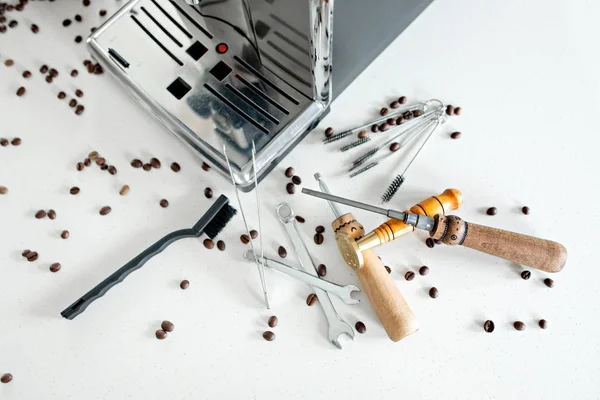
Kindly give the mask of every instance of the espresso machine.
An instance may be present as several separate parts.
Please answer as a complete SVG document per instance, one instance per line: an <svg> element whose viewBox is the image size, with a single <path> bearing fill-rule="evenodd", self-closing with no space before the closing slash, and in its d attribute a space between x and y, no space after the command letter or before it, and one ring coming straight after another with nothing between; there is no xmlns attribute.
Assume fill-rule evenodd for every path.
<svg viewBox="0 0 600 400"><path fill-rule="evenodd" d="M409 25L432 0L221 0L131 0L88 38L87 44L92 56L171 132L223 176L229 179L229 170L222 150L225 143L236 183L241 190L248 191L254 187L252 155L252 143L256 150L256 175L260 181L326 115L333 99L347 87L389 43Z"/></svg>

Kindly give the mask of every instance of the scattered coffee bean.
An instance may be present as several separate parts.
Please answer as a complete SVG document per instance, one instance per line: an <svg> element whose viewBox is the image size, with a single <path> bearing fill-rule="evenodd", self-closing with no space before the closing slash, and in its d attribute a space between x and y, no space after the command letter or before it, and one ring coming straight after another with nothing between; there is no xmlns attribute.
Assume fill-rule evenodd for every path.
<svg viewBox="0 0 600 400"><path fill-rule="evenodd" d="M211 188L207 187L206 189L205 187L204 193L205 197L210 199L211 198L213 197L213 192Z"/></svg>
<svg viewBox="0 0 600 400"><path fill-rule="evenodd" d="M286 184L286 190L288 194L294 194L295 192L295 186L292 182Z"/></svg>
<svg viewBox="0 0 600 400"><path fill-rule="evenodd" d="M528 215L530 212L530 208L526 206L523 206L521 210L523 214Z"/></svg>
<svg viewBox="0 0 600 400"><path fill-rule="evenodd" d="M49 270L54 273L58 272L61 268L61 264L59 263L54 263L50 265Z"/></svg>
<svg viewBox="0 0 600 400"><path fill-rule="evenodd" d="M327 269L325 265L324 264L320 264L318 267L317 271L319 276L322 277L324 277L326 275L327 271Z"/></svg>
<svg viewBox="0 0 600 400"><path fill-rule="evenodd" d="M83 162L84 166L89 167L91 164L91 160L89 158L85 158Z"/></svg>
<svg viewBox="0 0 600 400"><path fill-rule="evenodd" d="M461 107L458 107L454 108L454 114L458 116L459 115L461 115L462 109Z"/></svg>
<svg viewBox="0 0 600 400"><path fill-rule="evenodd" d="M15 146L19 146L22 142L22 140L21 139L17 137L18 138L14 138L11 142L12 145Z"/></svg>
<svg viewBox="0 0 600 400"><path fill-rule="evenodd" d="M206 238L203 242L205 248L209 249L213 249L214 247L214 242L210 239Z"/></svg>
<svg viewBox="0 0 600 400"><path fill-rule="evenodd" d="M59 73L58 72L55 68L51 68L49 71L49 75L53 78L54 78L58 77Z"/></svg>
<svg viewBox="0 0 600 400"><path fill-rule="evenodd" d="M69 238L70 235L69 231L65 230L64 229L61 233L61 238L65 239Z"/></svg>
<svg viewBox="0 0 600 400"><path fill-rule="evenodd" d="M90 63L91 64L88 64L86 68L87 68L88 73L92 74L93 72L94 74L95 68L94 64Z"/></svg>
<svg viewBox="0 0 600 400"><path fill-rule="evenodd" d="M108 167L108 172L112 175L118 174L117 173L117 168L112 165Z"/></svg>
<svg viewBox="0 0 600 400"><path fill-rule="evenodd" d="M39 256L39 254L37 252L33 251L29 253L28 253L26 257L29 262L32 262L37 260Z"/></svg>
<svg viewBox="0 0 600 400"><path fill-rule="evenodd" d="M47 65L42 65L40 68L40 73L45 74L48 70L49 69Z"/></svg>
<svg viewBox="0 0 600 400"><path fill-rule="evenodd" d="M162 168L161 167L161 162L156 158L152 158L150 161L151 166L156 169Z"/></svg>
<svg viewBox="0 0 600 400"><path fill-rule="evenodd" d="M396 125L400 125L405 122L404 118L405 117L401 116L396 119Z"/></svg>
<svg viewBox="0 0 600 400"><path fill-rule="evenodd" d="M8 140L4 138L0 138L0 145L4 147L8 146L9 145L9 141Z"/></svg>
<svg viewBox="0 0 600 400"><path fill-rule="evenodd" d="M54 220L56 217L56 213L53 209L49 210L47 216L50 218L48 219Z"/></svg>
<svg viewBox="0 0 600 400"><path fill-rule="evenodd" d="M30 71L26 70L27 71L24 71L22 75L24 77L22 78L28 79L32 75Z"/></svg>
<svg viewBox="0 0 600 400"><path fill-rule="evenodd" d="M169 204L168 200L164 199L161 199L159 203L162 208L166 208L170 205Z"/></svg>
<svg viewBox="0 0 600 400"><path fill-rule="evenodd" d="M461 137L462 133L458 131L454 132L449 136L453 139L457 139Z"/></svg>
<svg viewBox="0 0 600 400"><path fill-rule="evenodd" d="M413 115L411 111L407 111L403 114L403 118L406 120L411 120L413 117Z"/></svg>
<svg viewBox="0 0 600 400"><path fill-rule="evenodd" d="M279 246L278 251L278 255L282 258L286 258L287 256L287 251L283 246Z"/></svg>
<svg viewBox="0 0 600 400"><path fill-rule="evenodd" d="M211 166L204 162L202 164L202 168L205 172L206 171L210 170Z"/></svg>
<svg viewBox="0 0 600 400"><path fill-rule="evenodd" d="M430 297L435 299L436 298L439 296L439 292L437 288L433 287L429 290L429 295Z"/></svg>
<svg viewBox="0 0 600 400"><path fill-rule="evenodd" d="M146 171L150 171L152 168L151 164L147 163L143 165L143 170Z"/></svg>
<svg viewBox="0 0 600 400"><path fill-rule="evenodd" d="M80 193L80 188L75 186L71 188L70 189L70 194L72 195L76 195Z"/></svg>
<svg viewBox="0 0 600 400"><path fill-rule="evenodd" d="M0 195L4 195L4 194L8 193L8 188L4 186L0 186Z"/></svg>
<svg viewBox="0 0 600 400"><path fill-rule="evenodd" d="M17 96L21 97L25 94L26 90L24 87L19 87L19 88L16 93L17 95Z"/></svg>
<svg viewBox="0 0 600 400"><path fill-rule="evenodd" d="M127 185L123 185L119 192L120 195L123 196L128 195L126 194L130 191L130 187Z"/></svg>
<svg viewBox="0 0 600 400"><path fill-rule="evenodd" d="M546 329L547 327L547 321L544 319L540 319L542 320L539 320L538 324L541 329Z"/></svg>
<svg viewBox="0 0 600 400"><path fill-rule="evenodd" d="M82 105L77 105L75 113L77 115L81 115L85 111L85 107Z"/></svg>
<svg viewBox="0 0 600 400"><path fill-rule="evenodd" d="M513 325L516 330L521 331L525 330L526 326L522 321L515 321Z"/></svg>
<svg viewBox="0 0 600 400"><path fill-rule="evenodd" d="M103 9L99 11L99 15L102 17L106 16L107 12L107 11Z"/></svg>
<svg viewBox="0 0 600 400"><path fill-rule="evenodd" d="M388 118L386 121L387 124L391 126L397 125L396 124L396 119L394 118Z"/></svg>
<svg viewBox="0 0 600 400"><path fill-rule="evenodd" d="M302 217L298 215L294 217L296 218L295 219L300 223L305 223L305 219Z"/></svg>
<svg viewBox="0 0 600 400"><path fill-rule="evenodd" d="M70 74L73 78L74 77L78 76L78 71L75 69L73 69ZM83 97L83 92L82 95ZM80 95L79 97L81 97ZM76 93L77 95L77 92Z"/></svg>
<svg viewBox="0 0 600 400"><path fill-rule="evenodd" d="M41 219L46 217L47 215L47 214L44 210L40 210L36 212L35 217L37 219Z"/></svg>
<svg viewBox="0 0 600 400"><path fill-rule="evenodd" d="M97 159L99 157L99 153L97 151L93 151L89 153L88 158L93 161Z"/></svg>
<svg viewBox="0 0 600 400"><path fill-rule="evenodd" d="M91 4L91 0L83 0L83 5L86 7L90 5Z"/></svg>
<svg viewBox="0 0 600 400"><path fill-rule="evenodd" d="M315 231L318 233L324 233L325 231L325 230L324 226L319 225L319 227L318 225L315 229Z"/></svg>
<svg viewBox="0 0 600 400"><path fill-rule="evenodd" d="M446 114L450 116L453 115L454 111L454 107L452 105L448 105L446 108Z"/></svg>
<svg viewBox="0 0 600 400"><path fill-rule="evenodd" d="M358 134L358 138L360 139L365 138L368 136L368 132L365 130L361 130Z"/></svg>
<svg viewBox="0 0 600 400"><path fill-rule="evenodd" d="M141 168L143 164L141 160L137 159L135 159L130 162L131 166L135 168Z"/></svg>
<svg viewBox="0 0 600 400"><path fill-rule="evenodd" d="M294 183L296 185L300 185L302 182L301 178L299 176L295 175L292 178L292 183Z"/></svg>
<svg viewBox="0 0 600 400"><path fill-rule="evenodd" d="M273 328L273 327L277 326L278 322L278 318L277 317L273 315L268 319L268 323L269 327Z"/></svg>
<svg viewBox="0 0 600 400"><path fill-rule="evenodd" d="M72 108L77 106L77 101L75 99L71 99L69 102L69 106Z"/></svg>
<svg viewBox="0 0 600 400"><path fill-rule="evenodd" d="M379 130L382 132L384 132L388 130L389 128L389 124L386 123L388 122L386 122L382 123L379 127Z"/></svg>
<svg viewBox="0 0 600 400"><path fill-rule="evenodd" d="M4 64L6 65L4 66L10 67L14 65L14 61L11 59L7 59Z"/></svg>
<svg viewBox="0 0 600 400"><path fill-rule="evenodd" d="M187 280L182 280L180 283L180 287L182 290L186 290L189 286L190 282Z"/></svg>
<svg viewBox="0 0 600 400"><path fill-rule="evenodd" d="M155 333L156 338L160 340L162 340L166 338L168 333L161 329L162 330L157 330Z"/></svg>
<svg viewBox="0 0 600 400"><path fill-rule="evenodd" d="M546 286L550 288L554 287L554 282L553 280L549 278L545 278L544 281L543 281Z"/></svg>
<svg viewBox="0 0 600 400"><path fill-rule="evenodd" d="M172 171L178 173L181 169L180 165L176 162L171 163L171 167L170 165Z"/></svg>
<svg viewBox="0 0 600 400"><path fill-rule="evenodd" d="M315 244L319 245L323 243L324 239L324 236L320 233L316 233L314 236L314 240Z"/></svg>
<svg viewBox="0 0 600 400"><path fill-rule="evenodd" d="M35 34L37 34L39 32L39 28L36 24L32 24L31 27L31 31Z"/></svg>
<svg viewBox="0 0 600 400"><path fill-rule="evenodd" d="M84 93L79 89L78 89L75 91L75 95L80 98L83 97Z"/></svg>
<svg viewBox="0 0 600 400"><path fill-rule="evenodd" d="M385 116L387 115L389 111L388 108L384 107L380 110L380 114L381 116Z"/></svg>
<svg viewBox="0 0 600 400"><path fill-rule="evenodd" d="M484 331L490 333L494 331L495 327L495 326L494 322L490 320L486 320L484 323L483 328L484 326Z"/></svg>
<svg viewBox="0 0 600 400"><path fill-rule="evenodd" d="M425 242L426 246L430 248L432 248L436 245L435 244L432 238L427 238Z"/></svg>
<svg viewBox="0 0 600 400"><path fill-rule="evenodd" d="M398 150L400 148L400 144L397 142L393 142L389 147L390 151L394 152Z"/></svg>
<svg viewBox="0 0 600 400"><path fill-rule="evenodd" d="M371 131L374 133L380 132L379 131L379 125L375 124L374 123L371 127Z"/></svg>
<svg viewBox="0 0 600 400"><path fill-rule="evenodd" d="M71 25L71 21L70 19L66 19L64 21L63 19L62 25L65 27L69 27L67 26Z"/></svg>
<svg viewBox="0 0 600 400"><path fill-rule="evenodd" d="M522 279L526 280L530 279L531 275L531 272L527 270L523 270L525 271L522 271L521 276Z"/></svg>
<svg viewBox="0 0 600 400"><path fill-rule="evenodd" d="M294 168L292 167L288 167L285 171L285 173L284 173L286 177L291 178L294 174Z"/></svg>
<svg viewBox="0 0 600 400"><path fill-rule="evenodd" d="M275 334L271 331L265 331L262 336L263 336L264 339L268 341L273 341L275 338Z"/></svg>
<svg viewBox="0 0 600 400"><path fill-rule="evenodd" d="M13 379L13 378L12 374L8 373L4 373L0 378L0 382L5 384L10 383Z"/></svg>
<svg viewBox="0 0 600 400"><path fill-rule="evenodd" d="M66 97L66 93L62 91L60 91L57 96L58 99L64 99Z"/></svg>
<svg viewBox="0 0 600 400"><path fill-rule="evenodd" d="M390 108L395 109L400 107L400 102L398 101L394 101L390 104Z"/></svg>
<svg viewBox="0 0 600 400"><path fill-rule="evenodd" d="M100 166L100 169L103 170L103 171L108 169L110 167L106 164L104 164Z"/></svg>
<svg viewBox="0 0 600 400"><path fill-rule="evenodd" d="M325 131L325 136L327 137L331 137L334 133L334 131L332 127L328 127Z"/></svg>
<svg viewBox="0 0 600 400"><path fill-rule="evenodd" d="M412 271L407 271L405 275L405 280L410 281L412 281L415 277L415 273Z"/></svg>
<svg viewBox="0 0 600 400"><path fill-rule="evenodd" d="M100 215L104 216L108 214L112 211L112 208L109 206L105 206L101 208L99 212L100 214Z"/></svg>
<svg viewBox="0 0 600 400"><path fill-rule="evenodd" d="M82 36L78 35L77 35L74 40L77 43L81 43L83 39Z"/></svg>
<svg viewBox="0 0 600 400"><path fill-rule="evenodd" d="M429 268L427 266L423 266L419 268L419 274L423 276L427 275L429 272Z"/></svg>
<svg viewBox="0 0 600 400"><path fill-rule="evenodd" d="M355 328L358 333L362 334L366 332L366 327L364 323L360 321L359 321L355 323Z"/></svg>
<svg viewBox="0 0 600 400"><path fill-rule="evenodd" d="M384 266L386 270L388 273L389 274L391 274L391 268L388 266Z"/></svg>
<svg viewBox="0 0 600 400"><path fill-rule="evenodd" d="M217 243L217 247L220 251L224 251L226 249L226 245L224 241L223 240L219 240Z"/></svg>
<svg viewBox="0 0 600 400"><path fill-rule="evenodd" d="M252 239L256 239L257 238L259 234L258 235L258 231L254 230L250 230L250 236Z"/></svg>
<svg viewBox="0 0 600 400"><path fill-rule="evenodd" d="M172 322L168 321L163 321L161 324L161 328L166 332L172 332L174 329L174 325Z"/></svg>
<svg viewBox="0 0 600 400"><path fill-rule="evenodd" d="M75 21L80 22L82 21L82 19L81 15L78 14L74 16Z"/></svg>
<svg viewBox="0 0 600 400"><path fill-rule="evenodd" d="M491 207L487 209L486 214L492 216L497 214L497 208L495 207Z"/></svg>
<svg viewBox="0 0 600 400"><path fill-rule="evenodd" d="M310 306L314 305L317 300L317 295L313 293L309 294L306 300L306 304L309 306Z"/></svg>
<svg viewBox="0 0 600 400"><path fill-rule="evenodd" d="M415 119L416 118L420 116L424 114L423 113L422 111L417 109L418 110L414 110L412 111L412 115Z"/></svg>
<svg viewBox="0 0 600 400"><path fill-rule="evenodd" d="M244 244L248 244L250 241L250 237L246 234L242 234L240 237L241 242Z"/></svg>
<svg viewBox="0 0 600 400"><path fill-rule="evenodd" d="M27 249L22 252L22 256L26 258L27 257L30 252L31 254L31 250Z"/></svg>
<svg viewBox="0 0 600 400"><path fill-rule="evenodd" d="M405 104L407 101L407 97L405 96L401 96L398 100L399 103L401 104Z"/></svg>

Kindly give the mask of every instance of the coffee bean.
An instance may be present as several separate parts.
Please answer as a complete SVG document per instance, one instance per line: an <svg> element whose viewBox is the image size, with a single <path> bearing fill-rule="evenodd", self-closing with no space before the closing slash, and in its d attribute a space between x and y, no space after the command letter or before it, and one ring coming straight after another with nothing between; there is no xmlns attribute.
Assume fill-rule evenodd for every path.
<svg viewBox="0 0 600 400"><path fill-rule="evenodd" d="M141 160L137 159L135 159L130 162L131 166L135 168L141 168L143 164Z"/></svg>
<svg viewBox="0 0 600 400"><path fill-rule="evenodd" d="M112 175L118 174L117 173L117 168L112 165L108 167L108 172Z"/></svg>
<svg viewBox="0 0 600 400"><path fill-rule="evenodd" d="M70 189L70 194L73 195L78 195L76 194L80 193L80 188L75 186Z"/></svg>
<svg viewBox="0 0 600 400"><path fill-rule="evenodd" d="M462 133L458 131L454 132L449 136L453 139L457 139L461 137Z"/></svg>
<svg viewBox="0 0 600 400"><path fill-rule="evenodd" d="M130 187L127 185L123 185L119 192L120 195L123 196L128 195L126 194L130 191Z"/></svg>
<svg viewBox="0 0 600 400"><path fill-rule="evenodd" d="M355 323L355 328L358 333L362 334L366 332L366 327L364 323L360 321L359 321Z"/></svg>
<svg viewBox="0 0 600 400"><path fill-rule="evenodd" d="M379 130L382 132L384 132L388 130L390 125L385 122L383 123L379 126Z"/></svg>
<svg viewBox="0 0 600 400"><path fill-rule="evenodd" d="M52 220L54 220L56 217L56 213L53 209L49 210L47 216Z"/></svg>
<svg viewBox="0 0 600 400"><path fill-rule="evenodd" d="M494 322L490 320L486 320L484 323L484 331L490 333L494 331L495 327L495 326Z"/></svg>
<svg viewBox="0 0 600 400"><path fill-rule="evenodd" d="M99 157L99 153L97 151L93 151L88 154L88 158L93 161L94 160L95 160Z"/></svg>
<svg viewBox="0 0 600 400"><path fill-rule="evenodd" d="M361 130L358 134L358 138L362 139L363 138L364 138L368 136L368 132L365 130Z"/></svg>
<svg viewBox="0 0 600 400"><path fill-rule="evenodd" d="M423 113L422 111L417 109L418 110L413 110L412 113L413 117L416 118L424 114Z"/></svg>
<svg viewBox="0 0 600 400"><path fill-rule="evenodd" d="M386 121L387 124L391 126L397 125L396 124L396 119L394 118L388 118Z"/></svg>
<svg viewBox="0 0 600 400"><path fill-rule="evenodd" d="M83 162L84 166L89 167L91 164L91 160L89 158L85 158Z"/></svg>
<svg viewBox="0 0 600 400"><path fill-rule="evenodd" d="M427 275L429 272L429 268L427 266L423 266L419 268L419 274L423 276Z"/></svg>
<svg viewBox="0 0 600 400"><path fill-rule="evenodd" d="M77 43L81 43L83 39L82 36L78 35L77 35L74 40Z"/></svg>
<svg viewBox="0 0 600 400"><path fill-rule="evenodd" d="M146 171L150 171L152 168L152 166L148 163L147 163L143 165L143 170Z"/></svg>
<svg viewBox="0 0 600 400"><path fill-rule="evenodd" d="M250 230L250 236L252 239L256 239L257 238L259 234L258 235L258 231L254 230Z"/></svg>
<svg viewBox="0 0 600 400"><path fill-rule="evenodd" d="M41 219L46 217L47 215L45 211L44 210L40 210L36 212L35 217L37 219Z"/></svg>
<svg viewBox="0 0 600 400"><path fill-rule="evenodd" d="M322 226L320 225L316 227L315 230L318 233L323 233L325 232L325 228Z"/></svg>
<svg viewBox="0 0 600 400"><path fill-rule="evenodd" d="M522 279L526 280L530 279L531 275L531 272L527 270L523 270L525 271L522 271L521 276Z"/></svg>
<svg viewBox="0 0 600 400"><path fill-rule="evenodd" d="M180 165L176 162L171 163L171 167L170 165L172 171L178 173L181 169Z"/></svg>
<svg viewBox="0 0 600 400"><path fill-rule="evenodd" d="M414 279L415 275L416 274L412 271L407 271L405 275L405 280L410 281L412 281Z"/></svg>
<svg viewBox="0 0 600 400"><path fill-rule="evenodd" d="M202 168L205 172L206 171L210 170L211 166L204 162L202 164Z"/></svg>
<svg viewBox="0 0 600 400"><path fill-rule="evenodd" d="M78 89L75 91L75 95L80 98L83 97L84 93L79 89Z"/></svg>
<svg viewBox="0 0 600 400"><path fill-rule="evenodd" d="M380 132L379 131L379 125L375 124L374 123L371 127L371 131L374 133Z"/></svg>
<svg viewBox="0 0 600 400"><path fill-rule="evenodd" d="M265 331L262 336L263 336L264 339L268 341L273 341L275 338L275 334L271 331Z"/></svg>
<svg viewBox="0 0 600 400"><path fill-rule="evenodd" d="M54 273L58 272L61 268L61 264L59 263L54 263L50 265L49 270Z"/></svg>
<svg viewBox="0 0 600 400"><path fill-rule="evenodd" d="M446 108L446 114L449 116L453 115L454 111L454 107L452 105L448 105Z"/></svg>
<svg viewBox="0 0 600 400"><path fill-rule="evenodd" d="M69 102L69 106L72 108L76 106L77 106L77 101L75 99L71 99Z"/></svg>
<svg viewBox="0 0 600 400"><path fill-rule="evenodd" d="M317 300L318 299L316 294L312 293L310 294L309 294L306 300L306 304L309 306L310 306L314 305Z"/></svg>
<svg viewBox="0 0 600 400"><path fill-rule="evenodd" d="M400 125L405 122L404 117L401 116L396 119L396 124L399 125Z"/></svg>
<svg viewBox="0 0 600 400"><path fill-rule="evenodd" d="M540 319L542 320L539 320L538 324L541 329L546 329L547 327L547 321L544 319Z"/></svg>
<svg viewBox="0 0 600 400"><path fill-rule="evenodd" d="M10 383L13 379L13 378L12 374L8 373L4 373L0 378L0 382L5 384Z"/></svg>
<svg viewBox="0 0 600 400"><path fill-rule="evenodd" d="M64 229L61 233L61 238L65 239L69 238L70 235L69 231L65 230Z"/></svg>
<svg viewBox="0 0 600 400"><path fill-rule="evenodd" d="M11 59L7 59L5 62L5 66L10 67L14 65L14 61Z"/></svg>
<svg viewBox="0 0 600 400"><path fill-rule="evenodd" d="M112 211L112 208L109 206L105 206L100 209L99 213L104 216L108 214Z"/></svg>
<svg viewBox="0 0 600 400"><path fill-rule="evenodd" d="M99 11L99 15L102 17L106 16L107 12L107 11L103 9Z"/></svg>
<svg viewBox="0 0 600 400"><path fill-rule="evenodd" d="M292 182L286 184L286 190L288 194L294 194L295 192L295 186Z"/></svg>
<svg viewBox="0 0 600 400"><path fill-rule="evenodd" d="M327 137L331 137L334 133L334 131L332 127L328 127L325 131L325 136Z"/></svg>
<svg viewBox="0 0 600 400"><path fill-rule="evenodd" d="M62 91L61 91L57 94L57 98L60 99L64 99L66 97L66 93Z"/></svg>
<svg viewBox="0 0 600 400"><path fill-rule="evenodd" d="M211 198L213 197L213 192L211 188L207 187L206 189L205 187L204 193L205 197L210 199Z"/></svg>
<svg viewBox="0 0 600 400"><path fill-rule="evenodd" d="M189 286L190 282L187 280L182 280L180 283L180 287L182 290L186 290Z"/></svg>
<svg viewBox="0 0 600 400"><path fill-rule="evenodd" d="M39 256L39 254L37 252L33 251L29 253L28 254L26 257L29 262L32 262L37 260Z"/></svg>
<svg viewBox="0 0 600 400"><path fill-rule="evenodd" d="M397 142L393 142L389 147L390 151L394 152L398 150L400 148L400 144Z"/></svg>
<svg viewBox="0 0 600 400"><path fill-rule="evenodd" d="M391 274L391 268L388 266L384 266L386 270L388 273L389 274Z"/></svg>
<svg viewBox="0 0 600 400"><path fill-rule="evenodd" d="M1 186L0 184L0 195L4 195L4 194L8 193L8 188L4 186Z"/></svg>
<svg viewBox="0 0 600 400"><path fill-rule="evenodd" d="M95 68L94 64L90 63L89 63L86 68L87 68L88 73L92 74L93 72L94 74Z"/></svg>
<svg viewBox="0 0 600 400"><path fill-rule="evenodd" d="M244 244L248 244L250 241L250 237L246 234L242 234L240 237L241 242Z"/></svg>
<svg viewBox="0 0 600 400"><path fill-rule="evenodd" d="M319 245L323 243L324 239L324 236L320 233L316 233L314 236L314 240L315 244Z"/></svg>
<svg viewBox="0 0 600 400"><path fill-rule="evenodd" d="M17 96L21 97L25 94L26 90L24 87L20 87L17 91L17 93L16 91Z"/></svg>
<svg viewBox="0 0 600 400"><path fill-rule="evenodd" d="M205 248L209 249L213 249L214 247L214 242L210 239L206 238L203 242Z"/></svg>
<svg viewBox="0 0 600 400"><path fill-rule="evenodd" d="M110 167L106 164L104 164L100 166L100 169L103 171L108 169Z"/></svg>
<svg viewBox="0 0 600 400"><path fill-rule="evenodd" d="M151 166L156 169L162 168L161 167L161 162L156 158L152 158L150 161Z"/></svg>
<svg viewBox="0 0 600 400"><path fill-rule="evenodd" d="M70 19L66 19L64 21L63 19L62 25L65 27L69 27L67 26L71 25L71 21Z"/></svg>
<svg viewBox="0 0 600 400"><path fill-rule="evenodd" d="M296 185L300 185L302 182L301 178L299 176L295 175L292 178L292 183L294 183Z"/></svg>
<svg viewBox="0 0 600 400"><path fill-rule="evenodd" d="M43 74L45 74L48 70L49 69L47 65L42 65L40 68L40 72Z"/></svg>
<svg viewBox="0 0 600 400"><path fill-rule="evenodd" d="M23 251L22 254L23 257L27 257L28 254L31 253L31 250L27 249Z"/></svg>
<svg viewBox="0 0 600 400"><path fill-rule="evenodd" d="M85 111L85 107L82 105L77 105L75 113L77 115L81 115Z"/></svg>
<svg viewBox="0 0 600 400"><path fill-rule="evenodd" d="M273 315L268 319L268 323L269 327L273 328L273 327L277 326L278 322L278 318L277 317Z"/></svg>
<svg viewBox="0 0 600 400"><path fill-rule="evenodd" d="M461 107L456 107L454 110L454 114L458 116L459 115L461 115L462 111Z"/></svg>
<svg viewBox="0 0 600 400"><path fill-rule="evenodd" d="M384 107L380 110L380 114L381 116L385 116L387 115L389 111L388 108Z"/></svg>
<svg viewBox="0 0 600 400"><path fill-rule="evenodd" d="M166 338L168 333L161 329L162 330L157 330L155 333L156 338L160 340L162 340Z"/></svg>
<svg viewBox="0 0 600 400"><path fill-rule="evenodd" d="M390 104L390 108L395 109L400 107L400 102L398 101L394 101Z"/></svg>
<svg viewBox="0 0 600 400"><path fill-rule="evenodd" d="M81 15L78 14L74 16L75 21L80 22L82 21L82 19Z"/></svg>
<svg viewBox="0 0 600 400"><path fill-rule="evenodd" d="M523 206L521 210L523 214L528 215L530 212L530 208L526 206Z"/></svg>
<svg viewBox="0 0 600 400"><path fill-rule="evenodd" d="M285 173L284 173L286 177L291 178L294 174L294 168L292 167L288 167L285 171Z"/></svg>
<svg viewBox="0 0 600 400"><path fill-rule="evenodd" d="M300 223L305 223L305 219L302 217L298 215L294 217L296 218L295 219Z"/></svg>
<svg viewBox="0 0 600 400"><path fill-rule="evenodd" d="M224 251L226 249L226 245L224 241L223 240L219 240L217 243L217 247L220 251Z"/></svg>
<svg viewBox="0 0 600 400"><path fill-rule="evenodd" d="M15 146L19 146L22 142L22 140L21 139L17 137L18 138L14 138L11 142L12 145Z"/></svg>
<svg viewBox="0 0 600 400"><path fill-rule="evenodd" d="M407 111L403 114L403 118L406 120L411 120L413 117L413 115L411 111Z"/></svg>
<svg viewBox="0 0 600 400"><path fill-rule="evenodd" d="M491 207L487 209L486 214L492 216L497 214L497 208L495 207Z"/></svg>
<svg viewBox="0 0 600 400"><path fill-rule="evenodd" d="M163 321L161 324L161 328L166 332L172 332L174 329L174 325L172 322L168 321Z"/></svg>
<svg viewBox="0 0 600 400"><path fill-rule="evenodd" d="M429 295L430 297L435 299L436 298L439 296L439 292L437 288L433 287L429 290Z"/></svg>
<svg viewBox="0 0 600 400"><path fill-rule="evenodd" d="M287 251L283 246L279 246L278 251L278 255L282 258L286 258L287 256Z"/></svg>
<svg viewBox="0 0 600 400"><path fill-rule="evenodd" d="M324 264L320 264L318 267L317 271L319 276L322 277L324 277L326 275L327 271L327 269L325 265Z"/></svg>
<svg viewBox="0 0 600 400"><path fill-rule="evenodd" d="M170 205L169 204L168 200L164 199L161 199L159 203L162 208L166 208Z"/></svg>
<svg viewBox="0 0 600 400"><path fill-rule="evenodd" d="M427 238L425 242L427 246L427 247L432 248L436 245L435 244L432 238Z"/></svg>
<svg viewBox="0 0 600 400"><path fill-rule="evenodd" d="M83 5L86 7L90 5L91 4L91 0L83 0Z"/></svg>
<svg viewBox="0 0 600 400"><path fill-rule="evenodd" d="M405 96L401 96L398 100L399 103L401 104L405 104L407 101L407 97Z"/></svg>
<svg viewBox="0 0 600 400"><path fill-rule="evenodd" d="M513 325L516 330L521 331L525 330L526 326L525 323L524 323L520 321L515 321Z"/></svg>
<svg viewBox="0 0 600 400"><path fill-rule="evenodd" d="M550 288L554 287L554 282L553 280L549 278L545 278L544 281L543 281L546 286Z"/></svg>
<svg viewBox="0 0 600 400"><path fill-rule="evenodd" d="M53 78L55 78L59 75L58 71L54 68L51 68L49 71L49 75Z"/></svg>

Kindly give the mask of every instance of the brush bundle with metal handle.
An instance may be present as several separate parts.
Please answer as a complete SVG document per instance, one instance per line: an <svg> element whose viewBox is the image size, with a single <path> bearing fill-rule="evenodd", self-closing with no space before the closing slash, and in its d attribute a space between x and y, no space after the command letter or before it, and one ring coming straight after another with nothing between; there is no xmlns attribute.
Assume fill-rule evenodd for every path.
<svg viewBox="0 0 600 400"><path fill-rule="evenodd" d="M168 234L142 252L122 267L116 271L60 313L66 319L73 319L83 312L93 302L101 297L109 290L116 285L120 283L130 274L134 271L140 268L151 258L161 252L174 242L183 238L200 237L204 232L211 239L217 236L237 212L234 208L229 205L229 199L222 194L209 209L198 221L192 228L178 230Z"/></svg>

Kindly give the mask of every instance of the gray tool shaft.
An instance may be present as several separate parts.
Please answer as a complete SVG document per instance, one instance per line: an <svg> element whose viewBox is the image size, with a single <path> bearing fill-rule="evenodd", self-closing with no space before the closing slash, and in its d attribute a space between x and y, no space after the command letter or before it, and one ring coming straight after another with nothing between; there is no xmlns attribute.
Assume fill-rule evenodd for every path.
<svg viewBox="0 0 600 400"><path fill-rule="evenodd" d="M317 180L322 192L327 194L331 194L331 193L328 187L320 173L315 173L314 176L316 180ZM339 208L335 202L330 201L328 202L336 218L338 218L343 215L342 214Z"/></svg>

